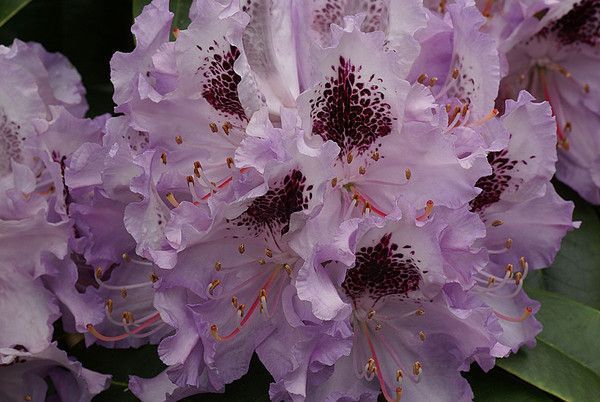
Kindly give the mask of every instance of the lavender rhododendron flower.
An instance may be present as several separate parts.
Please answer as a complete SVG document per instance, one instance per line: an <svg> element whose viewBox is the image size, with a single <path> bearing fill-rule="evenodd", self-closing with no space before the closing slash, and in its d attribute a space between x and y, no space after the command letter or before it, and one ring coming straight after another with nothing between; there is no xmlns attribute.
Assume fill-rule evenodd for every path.
<svg viewBox="0 0 600 402"><path fill-rule="evenodd" d="M498 37L500 50L506 60L506 76L503 80L499 100L514 98L520 89L528 89L537 99L549 101L557 122L558 150L557 178L569 185L588 201L595 204L600 203L600 161L598 157L600 138L597 128L600 117L600 107L596 95L600 81L595 68L600 59L598 34L600 10L600 2L594 0L580 1L546 1L537 2L505 1L488 7L490 31Z"/></svg>
<svg viewBox="0 0 600 402"><path fill-rule="evenodd" d="M474 397L462 373L477 363L484 371L523 346L533 346L542 325L534 317L540 306L522 288L529 272L552 264L565 234L576 226L572 221L573 204L561 199L550 182L559 160L559 176L594 201L594 156L580 125L592 124L600 109L584 94L594 90L593 71L566 63L574 53L594 60L596 44L581 40L587 25L567 44L565 27L579 7L595 7L595 2L584 1L573 9L550 0L489 2L356 1L194 0L187 29L174 29L168 0L153 0L136 19L132 29L137 45L131 53L116 53L110 61L116 116L84 119L83 91L76 72L61 57L20 42L0 50L0 73L10 85L0 88L0 193L0 290L0 310L31 317L0 330L0 358L8 363L26 359L36 383L49 375L61 395L78 389L87 399L105 386L105 378L69 361L51 343L51 325L60 315L67 331L85 332L86 343L118 348L154 344L166 368L154 378L130 377L129 389L143 401L177 400L200 392L223 392L226 385L245 375L255 352L274 379L269 391L272 400L375 401L381 393L387 401L414 400L464 401ZM54 375L58 364L70 369L69 379ZM18 392L45 393L45 388L27 389L15 379ZM22 236L30 238L25 256L18 243ZM574 140L566 151L566 122ZM0 368L15 377L17 364ZM525 86L521 74L534 79Z"/></svg>

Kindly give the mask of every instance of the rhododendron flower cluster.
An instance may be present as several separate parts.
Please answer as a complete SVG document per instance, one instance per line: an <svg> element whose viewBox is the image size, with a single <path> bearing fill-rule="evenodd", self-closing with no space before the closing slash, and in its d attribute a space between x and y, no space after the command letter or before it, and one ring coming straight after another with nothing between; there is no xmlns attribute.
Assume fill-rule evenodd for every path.
<svg viewBox="0 0 600 402"><path fill-rule="evenodd" d="M573 228L571 203L560 199L550 182L558 159L560 177L594 202L600 184L593 175L598 161L585 128L600 111L586 94L598 88L593 71L573 59L573 53L594 59L596 42L564 38L579 7L596 7L594 0L568 6L554 1L455 2L389 1L193 1L188 28L173 30L168 0L153 0L134 22L135 50L114 55L111 64L116 117L82 118L85 106L79 77L63 58L22 42L0 49L0 74L9 85L0 87L1 177L0 307L3 311L0 336L0 372L15 375L20 359L57 383L51 367L63 366L75 377L82 400L102 390L107 379L67 360L51 341L52 324L60 315L67 330L86 333L86 343L118 348L153 343L167 369L153 379L130 377L129 389L143 401L175 400L201 392L217 392L246 373L254 352L275 379L270 389L271 400L378 400L472 400L472 391L461 374L474 362L486 370L524 345L533 346L542 325L534 318L539 306L522 288L529 271L549 266L559 249L562 237ZM533 40L547 43L549 56L558 57L552 46L560 46L565 61L550 59ZM22 395L38 393L15 381ZM19 244L23 235L31 239L24 254Z"/></svg>

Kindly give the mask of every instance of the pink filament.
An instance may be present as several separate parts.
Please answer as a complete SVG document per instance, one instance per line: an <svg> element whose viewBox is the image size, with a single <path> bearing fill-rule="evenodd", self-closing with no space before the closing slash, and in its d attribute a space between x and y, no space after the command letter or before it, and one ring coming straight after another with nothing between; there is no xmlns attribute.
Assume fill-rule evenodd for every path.
<svg viewBox="0 0 600 402"><path fill-rule="evenodd" d="M128 338L131 334L135 334L148 327L160 319L160 313L157 312L149 318L134 329L130 330L129 333L124 333L119 335L113 336L107 336L102 334L96 330L92 324L87 324L86 327L89 332L95 337L100 340L106 342L119 341Z"/></svg>

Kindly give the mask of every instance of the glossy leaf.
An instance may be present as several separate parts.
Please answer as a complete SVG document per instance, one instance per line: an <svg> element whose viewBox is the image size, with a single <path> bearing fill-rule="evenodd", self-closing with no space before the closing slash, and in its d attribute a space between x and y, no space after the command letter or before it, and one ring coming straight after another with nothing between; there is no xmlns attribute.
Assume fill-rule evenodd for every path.
<svg viewBox="0 0 600 402"><path fill-rule="evenodd" d="M516 402L551 402L555 400L552 396L537 388L527 383L499 368L495 368L485 374L475 363L468 372L463 375L470 382L474 395L474 402L503 402L507 401Z"/></svg>
<svg viewBox="0 0 600 402"><path fill-rule="evenodd" d="M4 25L8 20L12 18L15 14L28 4L32 0L2 0L0 3L0 26Z"/></svg>

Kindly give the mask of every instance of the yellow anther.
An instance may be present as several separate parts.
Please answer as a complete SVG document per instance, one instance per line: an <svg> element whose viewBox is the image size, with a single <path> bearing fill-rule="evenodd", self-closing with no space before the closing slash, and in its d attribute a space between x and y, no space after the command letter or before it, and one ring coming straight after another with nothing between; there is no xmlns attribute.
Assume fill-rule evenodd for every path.
<svg viewBox="0 0 600 402"><path fill-rule="evenodd" d="M190 184L194 185L194 180L193 176L189 175L188 175L186 179L188 184Z"/></svg>
<svg viewBox="0 0 600 402"><path fill-rule="evenodd" d="M413 364L413 374L416 376L420 375L422 372L422 366L420 362L419 361L415 361Z"/></svg>
<svg viewBox="0 0 600 402"><path fill-rule="evenodd" d="M359 174L364 175L366 172L366 168L364 166L360 166L358 170Z"/></svg>
<svg viewBox="0 0 600 402"><path fill-rule="evenodd" d="M412 173L410 169L408 168L406 168L405 171L405 178L408 180L410 180Z"/></svg>
<svg viewBox="0 0 600 402"><path fill-rule="evenodd" d="M523 277L523 274L520 272L516 272L514 276L516 286L517 285L519 285Z"/></svg>
<svg viewBox="0 0 600 402"><path fill-rule="evenodd" d="M123 253L122 256L121 256L124 261L129 262L131 261L131 259L127 253Z"/></svg>
<svg viewBox="0 0 600 402"><path fill-rule="evenodd" d="M432 77L431 79L430 77L429 84L427 84L431 87L432 87L437 83L438 79L437 77Z"/></svg>
<svg viewBox="0 0 600 402"><path fill-rule="evenodd" d="M514 268L513 264L509 263L506 266L505 270L510 274L508 275L512 275L512 271L513 273Z"/></svg>
<svg viewBox="0 0 600 402"><path fill-rule="evenodd" d="M419 331L419 333L418 334L421 341L425 341L426 337L426 335L424 331Z"/></svg>
<svg viewBox="0 0 600 402"><path fill-rule="evenodd" d="M495 220L492 222L492 226L495 227L501 226L504 222L503 221L498 219L499 220Z"/></svg>
<svg viewBox="0 0 600 402"><path fill-rule="evenodd" d="M267 248L265 250L265 254L268 258L272 258L273 257L273 253L271 249Z"/></svg>
<svg viewBox="0 0 600 402"><path fill-rule="evenodd" d="M505 247L506 249L510 249L512 247L513 241L511 238L507 238L507 240L505 242Z"/></svg>
<svg viewBox="0 0 600 402"><path fill-rule="evenodd" d="M292 273L292 268L289 264L285 263L284 265L283 263L283 267L285 271L286 271L288 275L291 275Z"/></svg>
<svg viewBox="0 0 600 402"><path fill-rule="evenodd" d="M176 208L179 206L179 202L178 202L173 194L173 193L170 192L165 195L166 200L174 207Z"/></svg>
<svg viewBox="0 0 600 402"><path fill-rule="evenodd" d="M212 295L214 290L221 282L219 279L215 279L209 284L208 288L208 292Z"/></svg>
<svg viewBox="0 0 600 402"><path fill-rule="evenodd" d="M167 164L167 157L166 153L163 152L161 155L161 159L163 164Z"/></svg>
<svg viewBox="0 0 600 402"><path fill-rule="evenodd" d="M525 257L523 256L519 258L519 264L521 268L521 269L525 269L528 265L528 264Z"/></svg>
<svg viewBox="0 0 600 402"><path fill-rule="evenodd" d="M222 268L222 263L220 261L216 261L214 265L214 269L217 271L220 271Z"/></svg>
<svg viewBox="0 0 600 402"><path fill-rule="evenodd" d="M371 157L374 161L378 161L380 157L380 156L379 152L374 152L371 156Z"/></svg>
<svg viewBox="0 0 600 402"><path fill-rule="evenodd" d="M236 308L238 307L238 300L236 296L233 296L231 300L232 305Z"/></svg>
<svg viewBox="0 0 600 402"><path fill-rule="evenodd" d="M348 164L351 164L353 160L353 156L351 152L347 154L346 160Z"/></svg>
<svg viewBox="0 0 600 402"><path fill-rule="evenodd" d="M182 136L178 135L175 138L175 142L179 145L180 145L183 143L183 139Z"/></svg>
<svg viewBox="0 0 600 402"><path fill-rule="evenodd" d="M124 311L122 314L122 319L128 324L132 323L134 320L133 313L129 311Z"/></svg>
<svg viewBox="0 0 600 402"><path fill-rule="evenodd" d="M226 159L227 167L230 168L234 165L234 161L232 157L227 157Z"/></svg>
<svg viewBox="0 0 600 402"><path fill-rule="evenodd" d="M427 74L423 73L418 76L417 81L418 83L422 84L426 81L428 77Z"/></svg>
<svg viewBox="0 0 600 402"><path fill-rule="evenodd" d="M101 267L97 267L95 271L95 274L96 278L101 279L101 278L103 274L103 269Z"/></svg>
<svg viewBox="0 0 600 402"><path fill-rule="evenodd" d="M237 309L238 313L238 316L241 318L243 318L245 313L245 304L240 304Z"/></svg>
<svg viewBox="0 0 600 402"><path fill-rule="evenodd" d="M246 248L245 247L245 243L244 245L243 243L239 245L238 248L239 253L242 254L245 252Z"/></svg>
<svg viewBox="0 0 600 402"><path fill-rule="evenodd" d="M219 132L218 131L218 127L216 123L212 122L209 125L210 128L213 133Z"/></svg>
<svg viewBox="0 0 600 402"><path fill-rule="evenodd" d="M226 121L222 126L223 130L227 136L228 134L229 136L229 132L232 127L233 129L233 127L230 122Z"/></svg>
<svg viewBox="0 0 600 402"><path fill-rule="evenodd" d="M396 381L399 383L401 383L403 378L403 371L400 369L399 368L396 372Z"/></svg>
<svg viewBox="0 0 600 402"><path fill-rule="evenodd" d="M258 264L261 265L265 265L266 263L265 259L261 258L259 259L258 260Z"/></svg>
<svg viewBox="0 0 600 402"><path fill-rule="evenodd" d="M372 309L368 311L367 317L368 319L372 319L375 316L376 312L376 311Z"/></svg>
<svg viewBox="0 0 600 402"><path fill-rule="evenodd" d="M105 307L109 313L112 313L113 309L113 300L109 298L110 299L107 299L105 303Z"/></svg>
<svg viewBox="0 0 600 402"><path fill-rule="evenodd" d="M453 79L457 79L459 75L459 70L458 68L454 68L452 71L452 77Z"/></svg>
<svg viewBox="0 0 600 402"><path fill-rule="evenodd" d="M415 313L418 316L422 316L426 313L425 312L422 308L420 308L416 310Z"/></svg>

